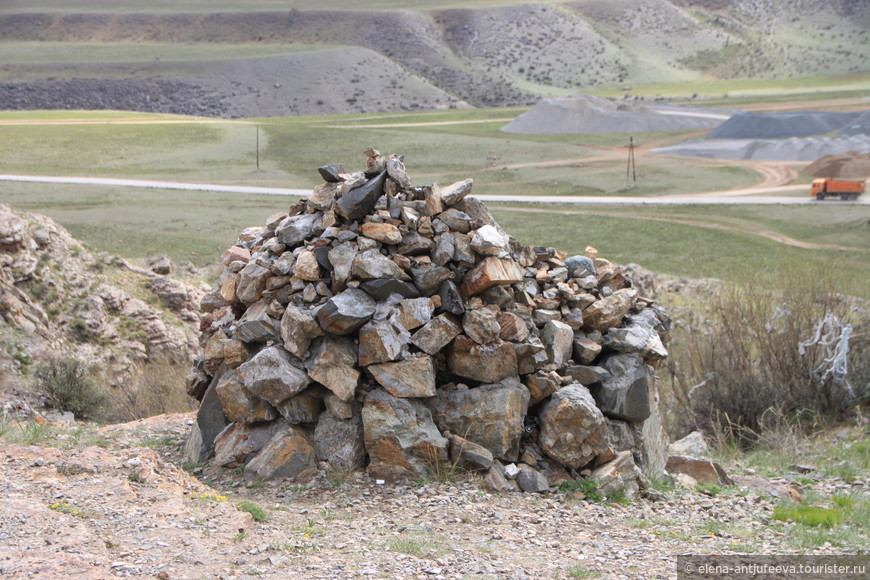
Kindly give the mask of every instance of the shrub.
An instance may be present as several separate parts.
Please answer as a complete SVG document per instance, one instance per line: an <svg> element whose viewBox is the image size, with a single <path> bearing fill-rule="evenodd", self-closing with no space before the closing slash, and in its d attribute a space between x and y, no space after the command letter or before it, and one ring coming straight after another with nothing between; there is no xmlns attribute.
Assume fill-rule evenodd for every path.
<svg viewBox="0 0 870 580"><path fill-rule="evenodd" d="M185 378L190 365L188 361L177 362L155 359L143 364L130 379L111 389L110 396L113 420L126 421L162 414L176 412L184 412L196 409L196 401L188 396L185 391Z"/></svg>
<svg viewBox="0 0 870 580"><path fill-rule="evenodd" d="M782 425L783 421L799 424L809 419L836 418L850 406L867 399L870 380L870 357L867 353L868 310L866 306L837 293L836 277L832 272L783 274L766 272L766 277L778 279L775 288L759 275L749 278L743 283L725 287L708 301L705 319L675 331L670 369L672 374L670 414L672 432L678 434L699 428L709 434L748 443L756 442L762 433Z"/></svg>
<svg viewBox="0 0 870 580"><path fill-rule="evenodd" d="M41 392L47 395L58 409L67 412L71 412L77 417L83 419L94 419L103 415L106 398L94 385L84 364L78 359L65 357L50 360L39 365L35 372L35 387Z"/></svg>

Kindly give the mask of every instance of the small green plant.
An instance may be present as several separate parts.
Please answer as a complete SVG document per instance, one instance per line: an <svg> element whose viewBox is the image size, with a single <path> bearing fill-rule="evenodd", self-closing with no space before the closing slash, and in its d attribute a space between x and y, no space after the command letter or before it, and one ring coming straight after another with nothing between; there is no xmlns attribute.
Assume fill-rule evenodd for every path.
<svg viewBox="0 0 870 580"><path fill-rule="evenodd" d="M222 503L228 501L227 497L224 495L217 494L213 492L203 492L201 493L195 493L191 495L191 499L205 502Z"/></svg>
<svg viewBox="0 0 870 580"><path fill-rule="evenodd" d="M424 544L420 539L412 538L397 538L390 541L388 545L391 551L416 556L423 554Z"/></svg>
<svg viewBox="0 0 870 580"><path fill-rule="evenodd" d="M597 482L589 479L579 479L577 480L567 480L559 485L559 490L565 493L571 494L582 493L588 501L600 502L605 499L604 495L599 491Z"/></svg>
<svg viewBox="0 0 870 580"><path fill-rule="evenodd" d="M782 521L792 521L809 526L818 527L820 526L829 528L842 522L844 518L843 512L839 509L827 508L817 506L790 504L777 506L774 509L773 518Z"/></svg>
<svg viewBox="0 0 870 580"><path fill-rule="evenodd" d="M588 569L581 566L575 566L566 570L567 578L578 579L587 579L598 578L602 576L600 571Z"/></svg>
<svg viewBox="0 0 870 580"><path fill-rule="evenodd" d="M49 509L61 513L77 516L84 517L84 510L74 504L66 502L55 502L49 506Z"/></svg>
<svg viewBox="0 0 870 580"><path fill-rule="evenodd" d="M708 483L700 482L695 485L695 490L702 494L707 495L713 497L722 493L723 489L720 485L713 483Z"/></svg>
<svg viewBox="0 0 870 580"><path fill-rule="evenodd" d="M263 522L268 520L268 514L263 508L252 502L245 500L235 504L238 510L250 513L255 522Z"/></svg>
<svg viewBox="0 0 870 580"><path fill-rule="evenodd" d="M14 438L18 442L30 445L41 443L50 438L54 435L54 428L48 423L31 420L22 424L18 423L18 432Z"/></svg>
<svg viewBox="0 0 870 580"><path fill-rule="evenodd" d="M621 505L631 505L631 501L626 492L625 487L616 487L618 488L609 489L605 494L605 498L609 503Z"/></svg>
<svg viewBox="0 0 870 580"><path fill-rule="evenodd" d="M76 358L56 358L41 364L35 370L35 387L49 397L60 410L73 413L77 417L85 419L93 419L99 417L103 412L103 407L106 401L105 396L99 392L93 383L84 364Z"/></svg>
<svg viewBox="0 0 870 580"><path fill-rule="evenodd" d="M128 474L128 480L133 483L142 483L142 479L139 473L135 473L132 473Z"/></svg>
<svg viewBox="0 0 870 580"><path fill-rule="evenodd" d="M233 542L236 543L240 543L245 539L247 538L247 532L243 530L233 537Z"/></svg>

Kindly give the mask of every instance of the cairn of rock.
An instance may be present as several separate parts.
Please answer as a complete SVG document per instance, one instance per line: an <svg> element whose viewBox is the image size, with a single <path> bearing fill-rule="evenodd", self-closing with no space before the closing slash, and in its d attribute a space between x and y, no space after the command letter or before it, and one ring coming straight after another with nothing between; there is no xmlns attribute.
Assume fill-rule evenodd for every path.
<svg viewBox="0 0 870 580"><path fill-rule="evenodd" d="M325 181L307 198L268 218L264 226L246 229L222 258L224 270L201 304L202 355L190 373L188 392L202 401L188 448L188 459L230 467L242 465L252 479L291 478L304 482L324 467L347 470L365 467L373 478L388 480L425 477L438 463L453 462L484 472L493 488L543 491L571 477L588 476L634 493L642 479L639 468L661 474L668 446L658 420L654 367L664 357L668 318L652 301L640 297L620 269L588 248L587 255L570 257L554 248L523 246L500 228L482 203L471 197L472 179L446 186L412 186L401 157L368 149L366 170L350 173L340 164L318 169Z"/></svg>

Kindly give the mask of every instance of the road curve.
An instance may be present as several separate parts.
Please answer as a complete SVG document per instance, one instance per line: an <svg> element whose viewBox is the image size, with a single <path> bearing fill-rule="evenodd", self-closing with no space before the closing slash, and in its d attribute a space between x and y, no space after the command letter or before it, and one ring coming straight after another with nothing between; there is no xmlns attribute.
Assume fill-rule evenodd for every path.
<svg viewBox="0 0 870 580"><path fill-rule="evenodd" d="M669 196L646 197L628 196L537 196L476 194L477 199L488 202L541 203L604 205L718 205L745 204L776 205L798 205L818 203L807 196L795 197L782 197L757 195L767 193L772 194L807 189L802 185L762 188L753 188L696 194L684 194ZM0 181L116 186L139 188L150 188L231 193L281 195L304 197L311 193L311 189L300 189L241 186L150 180L57 176L0 175ZM870 197L863 196L857 200L848 202L829 200L820 203L850 205L870 205Z"/></svg>

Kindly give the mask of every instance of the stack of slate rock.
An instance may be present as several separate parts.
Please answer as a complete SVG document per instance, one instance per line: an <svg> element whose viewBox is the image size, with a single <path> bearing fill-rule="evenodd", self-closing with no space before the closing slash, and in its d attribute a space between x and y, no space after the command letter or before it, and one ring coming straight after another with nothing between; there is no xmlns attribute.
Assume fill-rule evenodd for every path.
<svg viewBox="0 0 870 580"><path fill-rule="evenodd" d="M368 149L366 169L349 173L342 164L318 169L325 181L307 198L268 218L264 226L246 229L222 257L223 272L201 303L202 354L189 375L188 392L202 402L188 445L188 459L238 467L250 478L308 480L322 469L363 470L381 480L420 479L449 464L483 472L492 488L544 491L570 478L593 477L604 487L636 492L645 472L662 473L668 445L659 422L654 368L665 356L669 319L655 303L640 296L619 267L597 256L594 249L573 257L552 248L523 246L500 228L483 204L471 196L472 179L446 186L412 186L401 157Z"/></svg>

